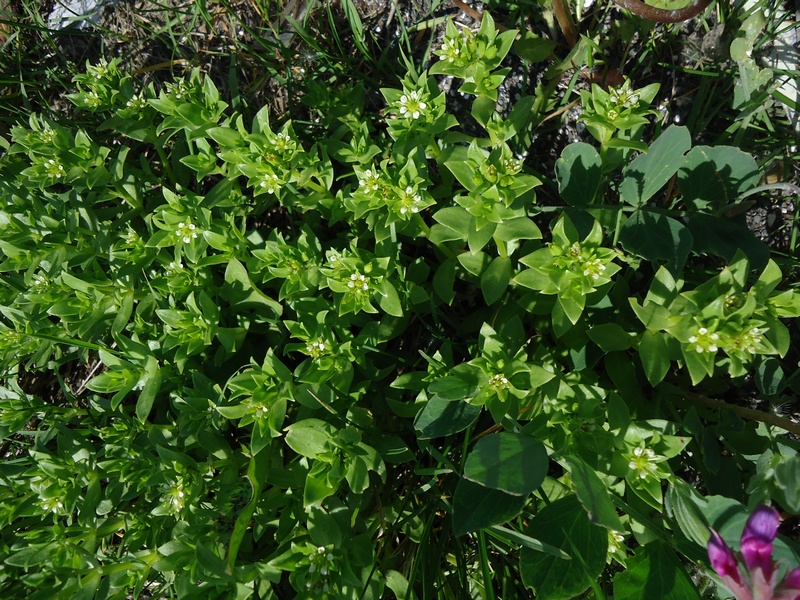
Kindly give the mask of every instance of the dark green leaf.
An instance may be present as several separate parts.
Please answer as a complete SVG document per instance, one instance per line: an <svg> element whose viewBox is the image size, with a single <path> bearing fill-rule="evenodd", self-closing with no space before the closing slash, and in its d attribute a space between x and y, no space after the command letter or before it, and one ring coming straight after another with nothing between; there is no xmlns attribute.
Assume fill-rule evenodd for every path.
<svg viewBox="0 0 800 600"><path fill-rule="evenodd" d="M700 253L704 252L722 257L730 262L739 250L745 253L753 269L757 271L763 270L769 261L769 248L752 233L745 224L701 213L692 214L688 222L688 226L694 237L694 251Z"/></svg>
<svg viewBox="0 0 800 600"><path fill-rule="evenodd" d="M790 458L784 459L775 469L775 478L774 483L780 492L782 504L793 514L800 513L800 455L796 455Z"/></svg>
<svg viewBox="0 0 800 600"><path fill-rule="evenodd" d="M605 323L591 328L587 332L591 340L597 344L604 352L623 351L631 347L632 341L631 334L626 331L619 325L615 323Z"/></svg>
<svg viewBox="0 0 800 600"><path fill-rule="evenodd" d="M526 29L520 36L514 44L514 49L517 55L523 59L535 63L542 62L546 60L551 56L556 44L551 40L543 38Z"/></svg>
<svg viewBox="0 0 800 600"><path fill-rule="evenodd" d="M464 470L464 477L486 487L501 490L513 495L526 495L539 487L546 476L549 462L546 450L541 442L527 435L508 432L490 434L479 440L467 458Z"/></svg>
<svg viewBox="0 0 800 600"><path fill-rule="evenodd" d="M650 147L648 152L637 157L623 170L623 179L619 187L620 196L623 201L634 206L641 206L657 193L675 174L684 162L684 156L691 146L691 137L686 127L672 126L665 130L661 135Z"/></svg>
<svg viewBox="0 0 800 600"><path fill-rule="evenodd" d="M546 506L531 520L528 530L529 534L544 542L560 549L571 556L573 560L563 560L551 555L525 548L520 551L520 570L524 584L536 590L536 600L567 600L575 597L588 588L599 576L605 567L608 544L608 531L592 524L576 496L566 496Z"/></svg>
<svg viewBox="0 0 800 600"><path fill-rule="evenodd" d="M687 600L700 599L697 589L683 568L679 560L666 542L657 540L638 549L634 557L628 562L627 569L613 577L614 600L652 600L656 598L660 600Z"/></svg>
<svg viewBox="0 0 800 600"><path fill-rule="evenodd" d="M456 488L453 499L453 523L454 533L458 536L494 525L505 523L519 514L526 502L526 497L508 494L502 491L488 488L465 479L461 479Z"/></svg>
<svg viewBox="0 0 800 600"><path fill-rule="evenodd" d="M697 210L706 210L710 212L734 203L739 195L758 184L760 177L757 163L752 156L735 147L727 146L697 146L687 154L678 174L678 183L683 196L683 201Z"/></svg>
<svg viewBox="0 0 800 600"><path fill-rule="evenodd" d="M570 468L571 476L576 495L586 511L592 523L620 533L624 527L611 500L607 484L603 482L592 468L576 456L569 456L566 460Z"/></svg>
<svg viewBox="0 0 800 600"><path fill-rule="evenodd" d="M558 180L560 196L570 205L584 205L593 203L599 189L602 179L602 160L594 147L582 142L577 142L566 146L556 164L556 176Z"/></svg>
<svg viewBox="0 0 800 600"><path fill-rule="evenodd" d="M516 218L506 219L499 224L495 232L495 238L502 241L509 242L518 240L537 239L541 239L542 235L540 230L532 220L526 217L520 217Z"/></svg>
<svg viewBox="0 0 800 600"><path fill-rule="evenodd" d="M784 372L778 360L771 357L767 357L761 361L757 368L755 380L760 393L770 396L774 396L782 392L787 383Z"/></svg>
<svg viewBox="0 0 800 600"><path fill-rule="evenodd" d="M160 390L162 383L162 374L161 369L157 369L153 372L148 374L144 385L137 400L136 407L136 414L139 420L143 422L147 420L157 395Z"/></svg>
<svg viewBox="0 0 800 600"><path fill-rule="evenodd" d="M450 401L433 396L415 418L414 426L418 433L419 437L424 439L429 438L444 437L465 429L476 421L481 411L480 407L471 405L466 402L458 400Z"/></svg>
<svg viewBox="0 0 800 600"><path fill-rule="evenodd" d="M659 332L645 331L642 335L639 346L639 352L644 370L649 382L654 386L661 382L664 378L669 370L670 362L668 355L667 344L663 334Z"/></svg>
<svg viewBox="0 0 800 600"><path fill-rule="evenodd" d="M671 272L676 275L680 274L693 245L693 237L688 228L673 218L645 210L638 210L624 224L620 232L620 242L626 250L650 261L665 263Z"/></svg>
<svg viewBox="0 0 800 600"><path fill-rule="evenodd" d="M704 511L707 507L707 502L699 495L695 489L681 479L671 481L664 500L665 509L668 515L675 520L683 534L701 547L705 547L709 538L709 525L704 516Z"/></svg>
<svg viewBox="0 0 800 600"><path fill-rule="evenodd" d="M433 288L437 295L448 304L452 303L455 296L454 286L455 280L456 262L453 258L448 258L439 265L433 278Z"/></svg>
<svg viewBox="0 0 800 600"><path fill-rule="evenodd" d="M510 281L512 272L510 259L507 257L497 256L491 263L481 277L481 288L486 304L491 305L498 301L503 295Z"/></svg>

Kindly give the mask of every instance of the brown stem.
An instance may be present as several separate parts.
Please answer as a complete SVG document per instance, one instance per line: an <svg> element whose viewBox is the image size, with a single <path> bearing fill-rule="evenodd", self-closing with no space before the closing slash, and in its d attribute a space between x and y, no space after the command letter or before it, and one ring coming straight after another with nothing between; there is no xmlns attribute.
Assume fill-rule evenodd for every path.
<svg viewBox="0 0 800 600"><path fill-rule="evenodd" d="M458 8L474 19L479 22L482 21L482 14L468 5L462 0L453 0L453 2L456 6Z"/></svg>
<svg viewBox="0 0 800 600"><path fill-rule="evenodd" d="M564 35L570 49L574 48L577 42L577 35L571 19L571 13L565 4L564 0L553 0L553 5L554 15Z"/></svg>
<svg viewBox="0 0 800 600"><path fill-rule="evenodd" d="M710 5L713 0L695 0L690 4L683 8L672 10L662 9L651 6L639 0L614 0L615 3L639 16L652 21L664 23L675 23L685 21L698 15Z"/></svg>
<svg viewBox="0 0 800 600"><path fill-rule="evenodd" d="M779 427L791 433L800 434L800 424L794 422L789 419L765 412L727 403L723 401L717 400L691 392L683 392L682 397L692 403L702 406L717 410L728 409L732 411L740 417L744 419L761 422Z"/></svg>
<svg viewBox="0 0 800 600"><path fill-rule="evenodd" d="M472 18L478 22L481 22L483 17L483 13L478 11L474 9L468 5L462 0L453 0L454 5ZM508 31L508 28L501 24L502 23L495 22L495 27L497 31L503 32Z"/></svg>

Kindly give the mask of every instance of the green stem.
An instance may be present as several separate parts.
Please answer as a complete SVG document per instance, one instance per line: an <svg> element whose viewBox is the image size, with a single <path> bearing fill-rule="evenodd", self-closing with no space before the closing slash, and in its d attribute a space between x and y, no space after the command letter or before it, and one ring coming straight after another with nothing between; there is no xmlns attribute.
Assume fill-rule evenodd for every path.
<svg viewBox="0 0 800 600"><path fill-rule="evenodd" d="M104 351L122 358L123 356L120 352L92 343L74 339L62 338L46 334L25 333L24 336L71 346L75 346L97 351Z"/></svg>
<svg viewBox="0 0 800 600"><path fill-rule="evenodd" d="M486 542L485 535L483 530L478 530L478 537L481 567L483 575L483 581L484 585L485 597L488 600L495 600L495 595L492 586L493 577L489 563L488 550Z"/></svg>
<svg viewBox="0 0 800 600"><path fill-rule="evenodd" d="M624 211L620 209L617 214L617 219L615 225L615 229L612 247L616 247L617 246L621 228L622 224L622 219Z"/></svg>
<svg viewBox="0 0 800 600"><path fill-rule="evenodd" d="M314 181L310 179L305 183L305 187L309 188L316 192L330 194L330 191L325 187L321 185L314 182Z"/></svg>
<svg viewBox="0 0 800 600"><path fill-rule="evenodd" d="M416 213L414 216L415 221L422 231L424 236L429 239L430 237L430 229L422 218L420 214Z"/></svg>
<svg viewBox="0 0 800 600"><path fill-rule="evenodd" d="M430 234L431 230L422 217L418 214L414 214L414 222L420 227L423 236L430 240ZM441 244L433 243L447 258L454 259L457 257L456 253L444 244Z"/></svg>
<svg viewBox="0 0 800 600"><path fill-rule="evenodd" d="M170 181L174 183L175 181L170 162L164 149L168 137L160 136L153 141L153 146L158 154L166 174Z"/></svg>

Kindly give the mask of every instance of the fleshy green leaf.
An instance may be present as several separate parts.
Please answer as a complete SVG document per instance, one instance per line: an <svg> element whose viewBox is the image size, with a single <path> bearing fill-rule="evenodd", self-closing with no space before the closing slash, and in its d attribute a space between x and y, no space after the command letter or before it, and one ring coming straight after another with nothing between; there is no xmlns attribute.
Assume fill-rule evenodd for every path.
<svg viewBox="0 0 800 600"><path fill-rule="evenodd" d="M642 335L639 345L639 353L645 373L651 385L655 386L663 380L669 369L670 361L667 355L668 350L664 334L659 332L645 331Z"/></svg>
<svg viewBox="0 0 800 600"><path fill-rule="evenodd" d="M481 288L486 304L491 305L498 301L503 295L510 281L512 272L510 259L507 257L494 257L494 259L481 277Z"/></svg>
<svg viewBox="0 0 800 600"><path fill-rule="evenodd" d="M587 513L592 523L614 531L620 532L624 530L624 526L619 518L610 498L608 487L591 467L577 457L571 456L566 459L569 466L574 488L577 496Z"/></svg>

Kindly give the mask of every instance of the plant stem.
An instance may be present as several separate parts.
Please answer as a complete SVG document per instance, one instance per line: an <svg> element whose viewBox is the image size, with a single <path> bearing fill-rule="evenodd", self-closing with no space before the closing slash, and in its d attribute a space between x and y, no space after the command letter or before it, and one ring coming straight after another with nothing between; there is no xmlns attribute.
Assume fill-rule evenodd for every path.
<svg viewBox="0 0 800 600"><path fill-rule="evenodd" d="M683 8L672 10L657 8L644 3L640 0L614 0L615 3L624 8L639 16L652 21L663 23L676 23L684 21L694 17L698 15L710 5L713 0L695 0L690 4Z"/></svg>
<svg viewBox="0 0 800 600"><path fill-rule="evenodd" d="M744 419L760 422L778 427L792 433L800 434L800 424L796 423L790 419L762 411L727 403L723 401L710 398L693 392L683 391L680 396L691 403L716 410L729 409L738 416Z"/></svg>
<svg viewBox="0 0 800 600"><path fill-rule="evenodd" d="M571 14L564 0L553 0L553 9L554 15L560 27L570 49L574 48L577 42L578 37L572 22Z"/></svg>

